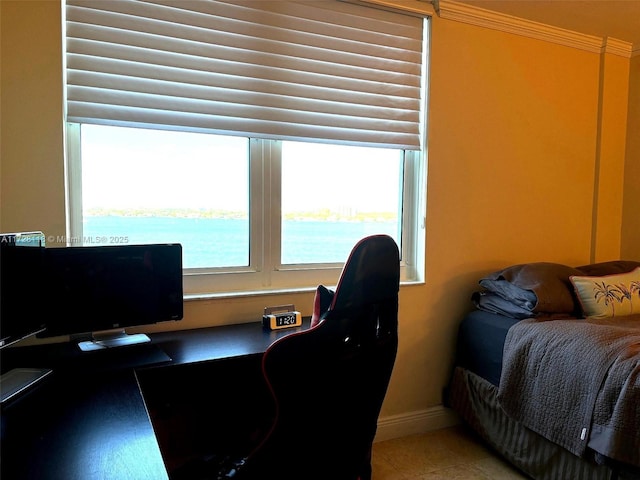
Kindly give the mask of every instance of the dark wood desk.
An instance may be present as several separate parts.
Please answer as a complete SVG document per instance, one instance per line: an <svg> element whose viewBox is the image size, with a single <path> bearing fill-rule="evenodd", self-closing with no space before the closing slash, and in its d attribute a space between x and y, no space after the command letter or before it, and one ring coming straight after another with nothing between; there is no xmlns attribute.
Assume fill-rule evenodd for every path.
<svg viewBox="0 0 640 480"><path fill-rule="evenodd" d="M198 454L210 431L224 434L235 423L220 423L220 417L232 418L224 412L226 408L247 409L252 413L240 419L240 431L265 421L259 409L251 408L249 402L263 403L259 367L261 355L275 339L308 327L308 318L302 327L274 332L264 331L259 323L150 334L151 343L91 352L80 352L76 344L66 343L2 349L0 366L3 372L16 367L53 368L53 373L21 396L4 404L1 411L0 476L3 480L92 480L160 480L169 478L164 460ZM170 438L182 439L174 449ZM194 439L191 443L183 441L186 437ZM202 412L216 412L210 417Z"/></svg>

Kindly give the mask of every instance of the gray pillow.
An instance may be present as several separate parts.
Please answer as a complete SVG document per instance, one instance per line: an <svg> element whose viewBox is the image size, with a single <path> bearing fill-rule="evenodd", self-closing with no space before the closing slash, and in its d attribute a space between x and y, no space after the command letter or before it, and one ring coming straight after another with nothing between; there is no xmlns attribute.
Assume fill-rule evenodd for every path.
<svg viewBox="0 0 640 480"><path fill-rule="evenodd" d="M548 262L534 262L511 266L493 273L480 280L480 285L490 291L517 305L534 313L572 313L580 311L569 279L570 275L579 275L583 274L580 270L566 265Z"/></svg>
<svg viewBox="0 0 640 480"><path fill-rule="evenodd" d="M613 260L615 261L610 261L575 267L582 272L582 275L591 276L601 276L629 272L640 266L640 261L622 260Z"/></svg>

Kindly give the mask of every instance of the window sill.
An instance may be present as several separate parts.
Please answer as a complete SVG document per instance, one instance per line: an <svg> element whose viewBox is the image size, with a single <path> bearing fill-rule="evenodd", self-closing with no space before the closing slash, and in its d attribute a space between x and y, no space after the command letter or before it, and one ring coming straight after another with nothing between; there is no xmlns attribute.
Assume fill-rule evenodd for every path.
<svg viewBox="0 0 640 480"><path fill-rule="evenodd" d="M261 290L249 291L205 293L184 293L184 302L205 301L223 299L250 298L254 297L280 295L285 295L305 293L314 293L317 287L306 287L302 288L297 288ZM400 281L400 289L406 286L421 285L425 283L424 281L417 280L413 281ZM325 285L331 289L335 289L336 285Z"/></svg>

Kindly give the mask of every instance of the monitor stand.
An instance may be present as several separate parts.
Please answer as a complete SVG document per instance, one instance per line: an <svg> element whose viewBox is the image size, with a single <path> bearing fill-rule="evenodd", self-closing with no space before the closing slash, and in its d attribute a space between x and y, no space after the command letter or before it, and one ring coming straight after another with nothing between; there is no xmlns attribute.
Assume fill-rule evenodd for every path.
<svg viewBox="0 0 640 480"><path fill-rule="evenodd" d="M108 348L124 346L150 342L150 338L145 334L127 334L123 329L115 332L114 331L95 333L92 334L92 340L82 341L78 343L80 350L85 351L91 351L100 350Z"/></svg>

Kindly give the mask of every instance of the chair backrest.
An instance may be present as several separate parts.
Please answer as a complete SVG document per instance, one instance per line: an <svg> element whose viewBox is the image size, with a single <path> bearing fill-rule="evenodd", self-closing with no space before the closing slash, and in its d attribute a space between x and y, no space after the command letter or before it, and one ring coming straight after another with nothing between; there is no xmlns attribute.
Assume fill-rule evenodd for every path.
<svg viewBox="0 0 640 480"><path fill-rule="evenodd" d="M370 478L370 455L380 410L385 396L395 360L398 340L397 325L399 278L399 252L395 241L387 235L373 235L363 239L355 245L344 267L330 306L317 325L307 330L285 336L272 344L263 356L263 374L275 400L276 416L270 432L259 446L248 458L238 478L257 478L321 480L353 480Z"/></svg>

